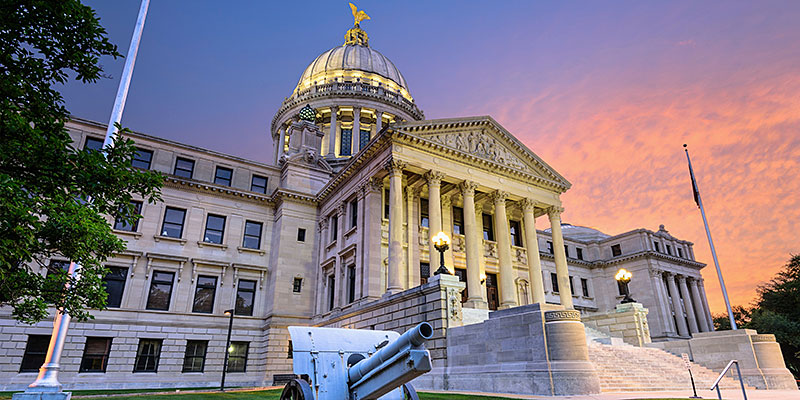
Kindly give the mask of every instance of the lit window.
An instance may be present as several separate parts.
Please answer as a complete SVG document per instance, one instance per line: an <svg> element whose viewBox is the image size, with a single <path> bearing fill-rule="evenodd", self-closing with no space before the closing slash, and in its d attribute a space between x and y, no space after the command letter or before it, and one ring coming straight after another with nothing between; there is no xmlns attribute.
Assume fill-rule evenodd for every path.
<svg viewBox="0 0 800 400"><path fill-rule="evenodd" d="M352 134L352 129L341 129L340 140L340 156L351 156Z"/></svg>
<svg viewBox="0 0 800 400"><path fill-rule="evenodd" d="M420 198L420 225L424 227L429 227L429 204L428 199Z"/></svg>
<svg viewBox="0 0 800 400"><path fill-rule="evenodd" d="M229 353L228 361L227 372L245 372L249 347L249 342L237 342L231 342L230 348L228 349Z"/></svg>

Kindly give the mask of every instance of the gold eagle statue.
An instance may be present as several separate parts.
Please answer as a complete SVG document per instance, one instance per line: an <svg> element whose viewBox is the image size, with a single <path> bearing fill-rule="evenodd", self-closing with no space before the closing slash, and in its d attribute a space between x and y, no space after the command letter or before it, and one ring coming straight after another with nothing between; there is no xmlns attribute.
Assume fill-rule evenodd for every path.
<svg viewBox="0 0 800 400"><path fill-rule="evenodd" d="M358 26L361 21L372 19L362 10L357 10L357 8L353 3L349 3L355 21L355 25Z"/></svg>

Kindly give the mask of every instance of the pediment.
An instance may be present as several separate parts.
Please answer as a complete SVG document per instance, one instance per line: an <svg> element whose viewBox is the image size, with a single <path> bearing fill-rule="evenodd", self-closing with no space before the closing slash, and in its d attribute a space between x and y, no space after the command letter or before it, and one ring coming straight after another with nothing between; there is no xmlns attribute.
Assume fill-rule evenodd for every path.
<svg viewBox="0 0 800 400"><path fill-rule="evenodd" d="M395 126L397 130L472 156L527 174L533 175L556 183L566 189L572 186L569 182L498 123L489 116L467 118L417 121L405 123Z"/></svg>

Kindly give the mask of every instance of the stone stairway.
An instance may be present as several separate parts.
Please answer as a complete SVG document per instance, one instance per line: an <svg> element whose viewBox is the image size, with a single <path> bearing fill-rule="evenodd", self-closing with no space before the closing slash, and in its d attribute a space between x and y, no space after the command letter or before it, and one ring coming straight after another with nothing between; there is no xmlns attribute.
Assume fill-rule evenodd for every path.
<svg viewBox="0 0 800 400"><path fill-rule="evenodd" d="M691 394L691 385L688 372L681 358L659 349L633 346L619 342L600 332L587 327L587 341L590 359L595 365L600 380L601 392L653 391L670 391L685 390ZM692 370L698 394L706 393L717 377L718 373L692 362ZM728 374L720 383L720 389L740 389L739 383Z"/></svg>

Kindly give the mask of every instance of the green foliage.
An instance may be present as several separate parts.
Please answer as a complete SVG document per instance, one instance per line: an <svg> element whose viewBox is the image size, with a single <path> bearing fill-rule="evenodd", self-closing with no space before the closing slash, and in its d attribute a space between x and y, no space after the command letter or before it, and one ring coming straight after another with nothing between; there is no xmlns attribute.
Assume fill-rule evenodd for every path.
<svg viewBox="0 0 800 400"><path fill-rule="evenodd" d="M122 138L126 130L105 150L106 156L98 152L86 152L75 149L65 124L69 117L60 93L52 86L65 83L70 76L85 83L96 82L101 76L100 56L118 57L117 47L110 43L93 10L76 0L50 1L0 0L0 305L12 306L16 319L31 323L46 318L50 305L60 308L78 320L90 318L87 308L104 308L106 295L101 281L106 269L101 264L110 256L125 249L125 243L112 233L108 218L116 218L133 224L139 217L130 203L134 195L153 202L158 200L163 179L158 173L131 168L131 161L137 149L131 140ZM69 259L81 264L80 280L57 270L42 276L38 270L53 255Z"/></svg>
<svg viewBox="0 0 800 400"><path fill-rule="evenodd" d="M750 319L751 310L742 306L732 306L732 309L737 327L741 328L749 323ZM730 321L729 317L727 313L722 313L718 314L713 314L712 317L715 330L731 330Z"/></svg>

